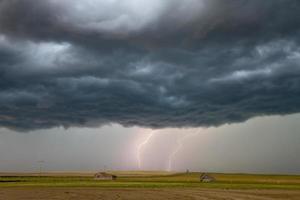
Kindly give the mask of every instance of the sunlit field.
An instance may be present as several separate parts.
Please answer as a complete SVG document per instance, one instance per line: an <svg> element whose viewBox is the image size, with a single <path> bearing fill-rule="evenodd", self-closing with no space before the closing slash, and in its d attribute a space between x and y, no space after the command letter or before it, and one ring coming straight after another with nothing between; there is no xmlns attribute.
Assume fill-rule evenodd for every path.
<svg viewBox="0 0 300 200"><path fill-rule="evenodd" d="M94 180L92 173L62 173L28 174L3 174L0 178L0 187L40 186L59 187L94 187L117 188L158 188L181 187L217 188L218 189L296 189L296 190L300 189L300 176L278 175L258 175L236 174L213 174L215 173L208 174L214 177L216 181L209 183L201 183L199 179L201 173L179 173L157 172L130 172L110 172L118 176L116 180Z"/></svg>
<svg viewBox="0 0 300 200"><path fill-rule="evenodd" d="M117 180L94 180L94 173L54 173L32 174L0 174L0 199L19 200L19 199L44 200L52 200L79 199L92 200L131 199L135 200L146 199L156 200L177 199L187 200L194 199L214 199L218 200L231 199L267 200L272 199L283 200L288 199L295 200L300 198L300 176L274 175L258 175L236 174L218 174L212 173L208 175L215 178L215 182L205 183L200 182L200 175L203 174L198 172L188 173L150 172L133 171L129 172L123 171L119 172L108 172L117 176Z"/></svg>

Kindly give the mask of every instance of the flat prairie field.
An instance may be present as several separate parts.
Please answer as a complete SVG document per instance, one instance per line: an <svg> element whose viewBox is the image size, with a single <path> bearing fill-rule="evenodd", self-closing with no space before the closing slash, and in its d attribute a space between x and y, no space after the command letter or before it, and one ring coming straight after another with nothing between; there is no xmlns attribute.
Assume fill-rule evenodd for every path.
<svg viewBox="0 0 300 200"><path fill-rule="evenodd" d="M216 181L209 183L201 183L199 180L201 173L179 173L157 172L107 172L117 176L117 180L94 180L93 173L58 173L60 172L38 174L0 173L0 200L54 200L77 199L97 200L100 199L151 199L155 200L164 199L253 199L261 200L282 199L300 199L300 176L284 175L260 175L238 174L223 174L209 173L208 175L213 177Z"/></svg>

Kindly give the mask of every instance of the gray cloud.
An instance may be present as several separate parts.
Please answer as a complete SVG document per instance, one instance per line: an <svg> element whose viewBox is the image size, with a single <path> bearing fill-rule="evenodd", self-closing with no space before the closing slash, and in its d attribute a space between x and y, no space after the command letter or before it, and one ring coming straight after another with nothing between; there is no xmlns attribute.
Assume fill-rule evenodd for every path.
<svg viewBox="0 0 300 200"><path fill-rule="evenodd" d="M300 109L300 72L299 68L300 54L299 42L300 12L300 3L295 0L284 0L265 1L251 0L228 1L214 0L152 1L145 6L134 0L118 1L73 1L67 0L61 1L49 0L36 2L32 0L1 0L0 8L0 126L21 130L29 130L62 126L96 126L111 123L117 123L127 126L142 126L155 128L172 127L217 126L226 123L242 122L252 117L266 115L298 113Z"/></svg>

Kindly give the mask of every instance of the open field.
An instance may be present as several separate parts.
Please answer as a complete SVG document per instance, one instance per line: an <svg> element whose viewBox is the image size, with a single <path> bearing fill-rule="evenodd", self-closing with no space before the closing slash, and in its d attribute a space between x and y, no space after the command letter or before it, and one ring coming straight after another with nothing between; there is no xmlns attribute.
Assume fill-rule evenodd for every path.
<svg viewBox="0 0 300 200"><path fill-rule="evenodd" d="M199 178L201 173L179 173L157 172L109 172L118 176L117 180L113 181L101 181L93 179L93 173L60 173L31 174L20 174L4 173L0 174L0 187L31 186L71 187L94 187L127 188L145 188L143 187L152 188L158 188L165 187L163 188L176 187L198 187L205 188L228 189L293 189L300 190L300 176L278 175L258 175L236 174L215 174L211 173L210 175L216 178L216 182L210 183L200 183Z"/></svg>
<svg viewBox="0 0 300 200"><path fill-rule="evenodd" d="M0 199L7 200L78 200L143 200L141 199L150 200L172 200L176 199L181 200L250 200L284 200L288 199L293 200L300 200L300 191L272 190L227 190L213 189L191 188L165 188L155 189L151 188L145 189L146 188L135 189L137 188L125 189L118 188L110 189L83 187L77 188L47 187L37 188L22 188L16 187L18 188L0 188Z"/></svg>
<svg viewBox="0 0 300 200"><path fill-rule="evenodd" d="M0 199L46 199L44 200L56 199L143 199L225 199L300 199L300 176L276 175L257 175L235 174L209 174L216 178L216 182L210 183L200 183L199 179L200 173L187 173L147 172L110 172L118 176L117 180L113 181L98 181L93 179L93 173L77 173L56 173L34 174L12 174L4 173L0 174Z"/></svg>

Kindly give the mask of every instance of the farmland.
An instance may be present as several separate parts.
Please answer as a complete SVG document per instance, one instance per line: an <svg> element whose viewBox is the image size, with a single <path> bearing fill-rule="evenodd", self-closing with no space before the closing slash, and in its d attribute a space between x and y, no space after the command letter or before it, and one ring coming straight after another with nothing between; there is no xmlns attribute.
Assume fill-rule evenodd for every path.
<svg viewBox="0 0 300 200"><path fill-rule="evenodd" d="M117 180L113 181L101 181L93 179L93 173L56 173L34 174L2 174L0 178L0 187L40 186L61 187L93 187L126 188L155 188L186 187L217 188L215 189L300 189L300 176L276 175L258 175L236 174L209 174L217 179L212 183L200 183L199 178L201 173L178 173L156 172L109 172L118 176Z"/></svg>
<svg viewBox="0 0 300 200"><path fill-rule="evenodd" d="M71 195L75 195L79 197L84 194L86 199L99 199L111 193L113 196L117 194L124 199L139 199L141 194L148 194L150 199L168 198L172 199L172 194L178 197L181 195L183 199L202 199L199 197L215 197L211 199L218 199L218 197L224 196L224 192L235 200L235 197L245 199L250 195L252 200L258 197L270 197L286 199L300 199L300 176L278 175L259 175L237 174L218 174L214 173L208 174L214 177L217 181L210 183L202 183L198 180L201 173L179 173L157 172L109 172L118 176L117 180L111 181L101 181L93 179L93 173L73 173L55 173L33 174L12 174L4 173L0 174L0 199L8 199L6 198L19 199L18 196L23 197L29 194L28 199L34 199L32 195L40 195L38 199L52 199L51 194L56 194L61 197L67 198ZM152 195L158 195L156 198ZM88 198L89 194L92 198ZM146 198L147 195L142 197Z"/></svg>

